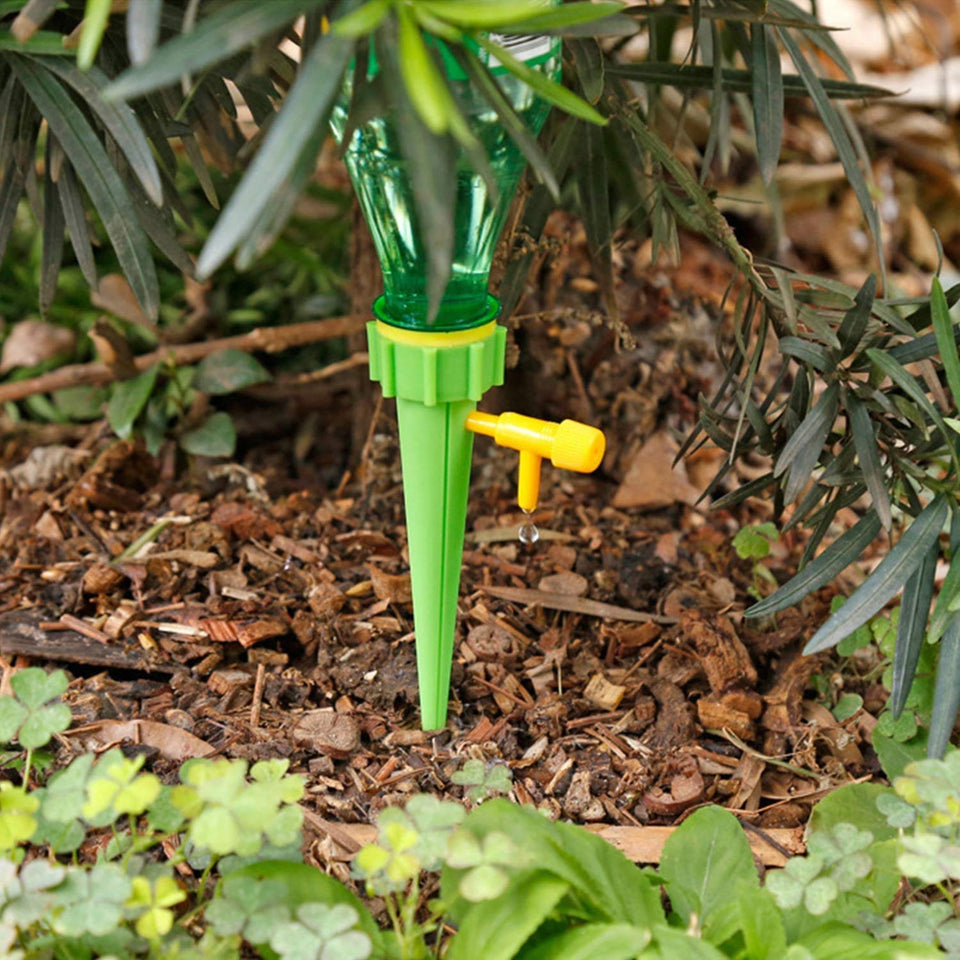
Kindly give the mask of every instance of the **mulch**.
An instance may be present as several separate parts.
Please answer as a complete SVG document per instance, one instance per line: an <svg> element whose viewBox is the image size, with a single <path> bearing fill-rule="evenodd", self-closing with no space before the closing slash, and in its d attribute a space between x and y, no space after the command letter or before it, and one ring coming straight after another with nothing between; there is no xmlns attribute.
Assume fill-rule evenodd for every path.
<svg viewBox="0 0 960 960"><path fill-rule="evenodd" d="M655 828L670 828L703 803L721 803L738 815L772 863L800 847L799 833L815 800L842 783L879 774L868 736L885 698L865 661L841 673L830 658L801 656L801 646L828 610L829 595L817 595L766 624L744 619L755 574L730 545L741 524L769 518L769 506L757 502L735 514L692 503L723 455L707 447L672 468L672 454L719 370L703 293L723 289L724 263L688 238L684 271L650 269L642 249L618 248L628 343L602 324L575 234L568 262L551 259L554 292L515 337L521 351L522 400L505 390L490 401L542 416L580 415L608 431L610 452L597 476L545 474L536 544L519 543L513 456L478 440L470 506L448 727L429 735L419 729L412 613L394 419L388 402L377 406L361 452L326 444L332 434L350 435L353 380L333 392L316 428L245 445L237 464L179 464L170 449L155 460L132 440L116 441L101 424L55 436L11 435L0 457L0 654L7 684L11 667L39 664L66 668L75 726L59 741L58 758L120 742L168 779L189 755L287 759L307 777L306 808L321 861L349 854L380 808L420 791L461 799L451 776L469 757L510 766L515 800L602 831L639 860L657 860ZM864 696L864 708L841 724L810 686L815 674L838 696L844 684ZM803 545L793 534L777 543L767 564L782 583ZM763 465L745 463L730 481L744 482ZM245 413L242 400L234 411L242 437Z"/></svg>

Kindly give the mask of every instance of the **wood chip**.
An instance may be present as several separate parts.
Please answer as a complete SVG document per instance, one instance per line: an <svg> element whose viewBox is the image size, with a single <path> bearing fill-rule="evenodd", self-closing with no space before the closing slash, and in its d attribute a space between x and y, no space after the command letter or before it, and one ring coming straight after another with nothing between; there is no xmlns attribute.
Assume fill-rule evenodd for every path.
<svg viewBox="0 0 960 960"><path fill-rule="evenodd" d="M388 574L376 566L371 564L368 568L375 595L380 599L391 603L404 604L412 602L411 578L409 573L397 575Z"/></svg>
<svg viewBox="0 0 960 960"><path fill-rule="evenodd" d="M609 682L602 673L597 673L588 682L583 692L583 697L599 709L608 712L616 710L619 706L626 691L626 687Z"/></svg>
<svg viewBox="0 0 960 960"><path fill-rule="evenodd" d="M343 592L330 583L322 581L308 591L307 596L307 601L311 609L317 616L326 617L332 617L341 610L347 600Z"/></svg>
<svg viewBox="0 0 960 960"><path fill-rule="evenodd" d="M358 749L360 744L360 728L351 717L336 713L333 709L325 708L306 712L299 719L292 731L292 739L297 746L338 759L345 759Z"/></svg>
<svg viewBox="0 0 960 960"><path fill-rule="evenodd" d="M182 563L204 569L214 569L221 561L220 555L212 552L177 548L148 554L143 558L147 563L164 560Z"/></svg>

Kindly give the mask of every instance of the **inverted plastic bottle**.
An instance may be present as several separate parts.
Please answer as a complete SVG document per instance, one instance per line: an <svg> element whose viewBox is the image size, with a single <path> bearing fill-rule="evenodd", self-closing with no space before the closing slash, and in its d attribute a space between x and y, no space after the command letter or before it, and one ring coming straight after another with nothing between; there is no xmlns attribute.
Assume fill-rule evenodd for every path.
<svg viewBox="0 0 960 960"><path fill-rule="evenodd" d="M486 390L503 382L505 330L495 323L500 304L488 292L490 270L497 241L524 167L524 157L499 122L495 112L461 72L447 50L437 42L445 68L473 132L486 149L499 190L495 201L464 155L458 157L454 251L451 275L435 320L428 324L427 262L406 162L400 150L393 116L374 118L356 128L345 152L346 163L381 262L385 294L374 303L375 321L368 325L371 379L380 381L385 397L396 396L412 584L422 727L436 730L446 723L473 442L465 423ZM489 65L509 101L532 133L540 132L550 106L492 60ZM560 40L556 37L500 38L515 56L556 80L560 72ZM350 84L331 122L338 137L344 132Z"/></svg>

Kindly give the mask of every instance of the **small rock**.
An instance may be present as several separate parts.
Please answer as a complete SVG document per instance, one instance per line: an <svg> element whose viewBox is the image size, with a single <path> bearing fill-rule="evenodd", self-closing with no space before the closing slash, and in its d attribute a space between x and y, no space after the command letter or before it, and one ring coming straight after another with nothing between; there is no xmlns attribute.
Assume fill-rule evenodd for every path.
<svg viewBox="0 0 960 960"><path fill-rule="evenodd" d="M337 713L331 709L327 708L309 711L303 714L292 731L292 739L296 745L338 759L346 759L360 746L360 730L354 719Z"/></svg>
<svg viewBox="0 0 960 960"><path fill-rule="evenodd" d="M541 578L538 586L541 591L569 596L581 597L586 595L588 588L588 581L582 576L572 571L567 570Z"/></svg>

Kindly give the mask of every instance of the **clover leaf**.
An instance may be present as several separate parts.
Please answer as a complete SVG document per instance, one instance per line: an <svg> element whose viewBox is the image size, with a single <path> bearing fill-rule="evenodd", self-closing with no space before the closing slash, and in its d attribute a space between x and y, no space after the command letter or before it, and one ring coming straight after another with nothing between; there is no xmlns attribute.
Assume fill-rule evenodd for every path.
<svg viewBox="0 0 960 960"><path fill-rule="evenodd" d="M232 854L251 856L259 852L266 838L273 845L283 847L297 841L302 823L302 812L296 804L303 792L303 778L286 775L284 762L256 764L251 774L255 778L253 783L246 782L247 766L245 760L192 761L181 769L182 785L173 789L171 801L190 822L187 836L198 851L208 851L216 857Z"/></svg>
<svg viewBox="0 0 960 960"><path fill-rule="evenodd" d="M3 914L4 920L13 921L19 928L26 928L49 914L54 902L51 890L62 882L66 872L62 866L52 864L45 860L37 859L23 866L14 878L9 878L4 888L5 902Z"/></svg>
<svg viewBox="0 0 960 960"><path fill-rule="evenodd" d="M898 868L907 876L919 879L926 885L939 883L946 879L960 879L960 846L951 843L945 838L930 831L902 838L901 845L902 851L897 859Z"/></svg>
<svg viewBox="0 0 960 960"><path fill-rule="evenodd" d="M459 892L467 901L476 902L494 899L504 891L509 883L509 874L502 867L519 865L523 859L521 852L507 835L494 830L481 840L465 828L461 828L451 836L448 846L446 861L449 866L466 871L459 881Z"/></svg>
<svg viewBox="0 0 960 960"><path fill-rule="evenodd" d="M901 914L894 918L893 927L895 932L907 939L927 943L934 943L937 937L937 927L954 914L949 904L941 901L931 903L915 902L908 903L903 909Z"/></svg>
<svg viewBox="0 0 960 960"><path fill-rule="evenodd" d="M368 889L381 894L402 889L418 875L422 865L416 849L420 836L409 817L400 808L385 808L378 817L378 843L364 845L353 860L358 877L367 880Z"/></svg>
<svg viewBox="0 0 960 960"><path fill-rule="evenodd" d="M1 781L0 786L0 852L7 852L32 839L38 825L36 819L33 815L39 807L39 801L34 795L28 795L23 788L15 786L8 781Z"/></svg>
<svg viewBox="0 0 960 960"><path fill-rule="evenodd" d="M51 918L51 925L56 932L64 936L78 937L88 934L95 936L105 936L118 926L122 918L124 905L131 894L131 881L117 864L102 862L87 870L70 870L62 887L58 892L57 907Z"/></svg>
<svg viewBox="0 0 960 960"><path fill-rule="evenodd" d="M225 936L240 934L250 943L257 945L269 942L273 932L279 925L290 921L290 911L286 904L288 889L286 884L281 881L234 874L224 878L220 892L207 907L205 914L207 921L218 935Z"/></svg>
<svg viewBox="0 0 960 960"><path fill-rule="evenodd" d="M488 769L482 760L473 758L467 761L462 769L454 773L451 777L452 782L469 787L466 793L467 798L476 802L480 802L492 795L509 793L512 788L512 774L507 766L500 764L494 764Z"/></svg>
<svg viewBox="0 0 960 960"><path fill-rule="evenodd" d="M131 892L124 905L132 912L138 914L135 926L137 933L145 939L155 941L168 934L173 925L174 913L170 908L184 900L187 895L170 876L159 876L153 886L145 876L135 876L131 883Z"/></svg>
<svg viewBox="0 0 960 960"><path fill-rule="evenodd" d="M775 525L769 521L759 524L751 525L741 528L735 536L732 543L737 555L742 559L762 559L770 555L771 543L779 539L779 533Z"/></svg>
<svg viewBox="0 0 960 960"><path fill-rule="evenodd" d="M137 816L143 813L160 793L161 785L158 777L151 773L138 774L145 758L141 755L129 760L117 751L101 758L86 786L86 801L81 809L84 818L98 825L105 825L102 821L103 816L109 817L106 823L112 822L117 816L125 814Z"/></svg>
<svg viewBox="0 0 960 960"><path fill-rule="evenodd" d="M355 909L347 904L328 905L319 903L304 903L296 910L296 921L280 925L273 933L270 939L270 946L285 960L366 960L372 953L372 944L366 933L356 929L359 917Z"/></svg>
<svg viewBox="0 0 960 960"><path fill-rule="evenodd" d="M0 698L0 741L10 742L16 738L25 749L31 750L44 746L54 735L68 729L72 719L69 707L62 702L50 703L63 695L68 685L67 675L61 669L48 674L42 668L32 667L16 672L10 681L15 697L5 696Z"/></svg>

